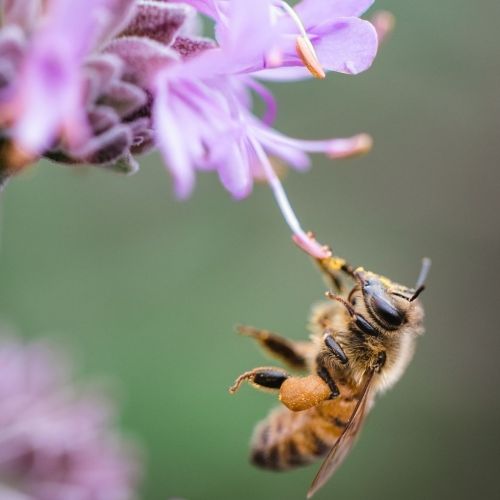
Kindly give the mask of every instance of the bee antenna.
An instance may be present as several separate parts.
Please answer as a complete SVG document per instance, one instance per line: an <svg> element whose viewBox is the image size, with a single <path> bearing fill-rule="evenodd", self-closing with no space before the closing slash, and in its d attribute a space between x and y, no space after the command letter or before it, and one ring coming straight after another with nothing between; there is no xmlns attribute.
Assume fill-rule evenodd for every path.
<svg viewBox="0 0 500 500"><path fill-rule="evenodd" d="M351 304L343 298L340 296L335 294L331 291L327 291L326 293L325 291L325 296L330 299L339 302L345 306L351 316L355 316L355 313L353 308Z"/></svg>
<svg viewBox="0 0 500 500"><path fill-rule="evenodd" d="M425 289L426 288L425 285L421 285L420 287L416 289L416 290L409 300L409 302L411 302L418 298L418 297Z"/></svg>
<svg viewBox="0 0 500 500"><path fill-rule="evenodd" d="M427 278L427 276L431 266L431 259L430 259L426 257L422 259L422 264L415 288L418 289L423 286Z"/></svg>
<svg viewBox="0 0 500 500"><path fill-rule="evenodd" d="M417 282L415 286L415 292L409 300L411 302L415 300L422 292L425 288L425 283L429 271L431 266L431 259L427 258L422 259L422 264L421 268Z"/></svg>

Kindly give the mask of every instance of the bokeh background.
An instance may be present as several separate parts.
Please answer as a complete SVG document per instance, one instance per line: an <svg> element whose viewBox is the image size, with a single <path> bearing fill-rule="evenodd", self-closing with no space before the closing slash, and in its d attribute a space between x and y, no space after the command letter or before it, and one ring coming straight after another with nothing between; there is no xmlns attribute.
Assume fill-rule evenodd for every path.
<svg viewBox="0 0 500 500"><path fill-rule="evenodd" d="M369 72L356 78L330 74L327 81L272 86L280 101L279 128L289 134L308 137L344 136L367 130L375 137L375 150L363 159L333 163L318 157L308 175L290 173L284 184L303 223L348 260L407 284L413 284L423 255L431 256L434 265L423 298L427 314L427 333L421 340L414 360L401 382L376 405L352 454L317 499L383 499L498 498L500 487L496 478L500 465L499 347L498 294L500 235L498 220L500 177L500 66L498 30L500 3L445 0L438 2L407 2L379 0L376 7L393 11L398 27ZM272 396L245 388L234 398L226 390L237 374L264 362L260 352L248 339L238 338L232 328L239 322L265 327L302 340L310 304L321 297L325 286L307 258L290 243L288 231L266 186L258 186L248 200L235 204L223 190L214 175L200 175L195 195L185 204L173 200L170 180L157 156L142 159L142 171L131 179L88 169L68 169L44 163L10 183L1 198L0 319L29 337L46 335L68 346L82 363L81 377L111 378L123 408L122 428L142 442L148 461L141 499L154 500L176 496L188 499L302 499L317 467L279 475L254 469L247 463L248 441L254 425L275 403Z"/></svg>

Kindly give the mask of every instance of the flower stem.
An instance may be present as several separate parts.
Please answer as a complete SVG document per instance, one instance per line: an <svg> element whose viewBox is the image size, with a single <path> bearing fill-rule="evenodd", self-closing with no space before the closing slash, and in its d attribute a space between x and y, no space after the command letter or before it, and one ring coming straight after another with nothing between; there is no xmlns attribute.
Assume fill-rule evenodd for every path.
<svg viewBox="0 0 500 500"><path fill-rule="evenodd" d="M294 240L298 246L315 258L328 258L331 254L328 248L317 242L312 235L307 233L303 230L297 217L289 201L285 191L268 158L261 145L256 141L252 140L252 145L259 160L268 182L279 207L286 222L292 231Z"/></svg>

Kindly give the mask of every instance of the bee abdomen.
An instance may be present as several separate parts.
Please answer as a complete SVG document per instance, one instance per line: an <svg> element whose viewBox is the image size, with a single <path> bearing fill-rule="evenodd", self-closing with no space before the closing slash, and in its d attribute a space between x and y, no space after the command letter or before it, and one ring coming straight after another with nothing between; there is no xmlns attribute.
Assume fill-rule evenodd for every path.
<svg viewBox="0 0 500 500"><path fill-rule="evenodd" d="M271 413L268 418L259 423L255 430L252 441L251 458L252 463L258 467L278 471L285 470L310 464L326 454L330 450L342 429L322 419L320 427L309 411L295 413L283 408L279 408Z"/></svg>
<svg viewBox="0 0 500 500"><path fill-rule="evenodd" d="M268 448L258 449L252 449L251 462L256 466L267 469L274 470L285 470L288 468L280 455L281 453L278 446L274 444L274 446Z"/></svg>

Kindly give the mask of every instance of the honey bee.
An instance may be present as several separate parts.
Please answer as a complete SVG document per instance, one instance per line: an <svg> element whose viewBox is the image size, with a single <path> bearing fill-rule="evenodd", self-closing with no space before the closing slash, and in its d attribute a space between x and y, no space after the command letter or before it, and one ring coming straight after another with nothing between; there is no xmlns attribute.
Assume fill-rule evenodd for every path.
<svg viewBox="0 0 500 500"><path fill-rule="evenodd" d="M251 443L251 461L258 467L280 471L309 464L322 457L326 456L306 496L310 499L327 481L340 465L350 450L377 395L394 385L402 375L412 357L416 338L423 333L423 308L418 298L425 287L424 283L430 266L430 259L424 259L418 280L414 288L402 286L384 277L360 268L355 269L344 260L334 256L315 260L331 288L325 295L329 299L313 306L309 323L310 341L292 341L272 332L245 326L238 327L239 333L255 339L266 352L281 361L291 370L305 372L305 376L292 376L284 369L273 367L259 367L240 375L229 390L233 395L245 380L255 387L277 393L282 406L275 409L256 426ZM354 282L352 289L346 293L342 281L343 276Z"/></svg>

